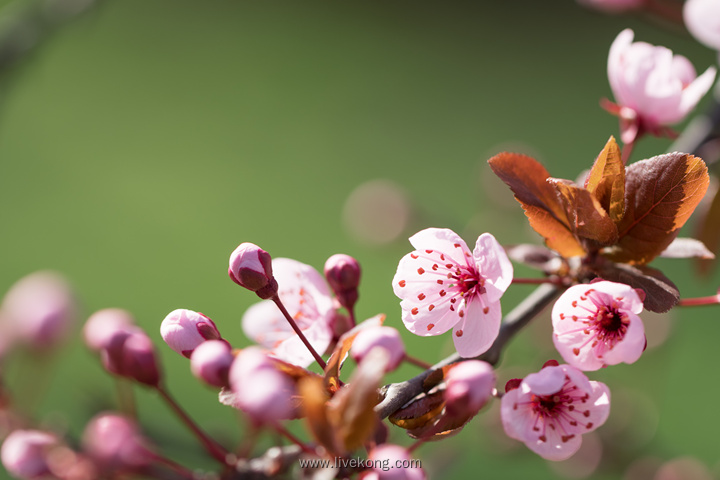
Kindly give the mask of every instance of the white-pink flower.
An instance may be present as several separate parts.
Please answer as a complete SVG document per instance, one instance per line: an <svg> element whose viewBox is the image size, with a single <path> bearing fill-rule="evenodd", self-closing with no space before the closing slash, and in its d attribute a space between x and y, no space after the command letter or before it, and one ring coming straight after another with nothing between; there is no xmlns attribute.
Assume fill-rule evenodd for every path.
<svg viewBox="0 0 720 480"><path fill-rule="evenodd" d="M448 229L428 228L417 233L409 239L415 250L401 259L393 281L394 292L401 299L402 319L409 331L422 336L440 335L453 327L453 338L456 349L461 356L468 358L476 356L488 350L498 335L502 316L500 298L512 281L513 268L504 250L491 234L485 233L478 238L473 253L469 249L466 243L454 232Z"/></svg>
<svg viewBox="0 0 720 480"><path fill-rule="evenodd" d="M553 339L557 349L567 363L581 370L589 371L596 370L604 366L637 361L645 348L646 342L643 324L638 314L643 310L643 303L637 291L628 285L606 281L602 281L589 284L575 285L564 292L554 305L552 313Z"/></svg>
<svg viewBox="0 0 720 480"><path fill-rule="evenodd" d="M600 382L589 381L583 373L569 365L545 366L540 372L528 375L518 387L509 391L503 396L501 404L501 416L504 429L508 436L523 442L532 450L544 458L556 461L565 460L574 454L580 448L582 441L582 434L593 431L607 420L610 407L610 393L606 385Z"/></svg>
<svg viewBox="0 0 720 480"><path fill-rule="evenodd" d="M287 310L315 350L322 355L331 343L333 336L332 324L335 313L333 298L323 276L310 266L289 258L277 258L272 261L274 276L278 283L278 295ZM314 358L293 330L276 305L270 300L265 300L250 307L243 316L242 321L243 330L250 339L271 350L272 354L278 358L305 368L313 362Z"/></svg>
<svg viewBox="0 0 720 480"><path fill-rule="evenodd" d="M720 1L716 0L686 0L683 7L683 16L686 26L692 35L700 42L716 50L720 50Z"/></svg>
<svg viewBox="0 0 720 480"><path fill-rule="evenodd" d="M634 32L629 28L620 33L611 46L608 59L608 78L617 104L615 113L621 117L621 137L624 143L631 143L640 135L644 133L662 134L662 127L682 121L712 86L716 72L714 67L709 68L698 78L690 61L682 55L673 55L672 51L662 46L656 46L643 42L633 42Z"/></svg>

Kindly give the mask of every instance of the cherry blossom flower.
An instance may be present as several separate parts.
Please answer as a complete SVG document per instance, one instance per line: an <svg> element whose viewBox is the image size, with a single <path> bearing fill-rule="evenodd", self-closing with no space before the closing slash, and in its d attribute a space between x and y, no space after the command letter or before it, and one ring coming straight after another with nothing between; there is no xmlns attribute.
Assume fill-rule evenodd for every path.
<svg viewBox="0 0 720 480"><path fill-rule="evenodd" d="M275 258L272 263L272 268L279 286L278 295L287 310L314 349L320 354L326 351L333 337L333 329L332 325L335 314L333 298L323 276L310 266L289 258ZM271 350L271 354L280 359L305 368L313 362L314 358L296 334L275 304L270 300L265 300L250 307L243 316L242 321L243 330L250 339Z"/></svg>
<svg viewBox="0 0 720 480"><path fill-rule="evenodd" d="M580 448L582 441L582 434L593 431L607 420L610 407L610 393L606 385L601 382L589 381L583 373L569 365L550 365L543 368L540 372L529 375L519 383L519 387L508 391L502 398L501 407L501 416L504 429L508 436L523 442L533 451L548 460L560 461L569 458Z"/></svg>
<svg viewBox="0 0 720 480"><path fill-rule="evenodd" d="M401 299L402 320L410 332L423 336L439 335L453 328L453 340L458 353L463 357L474 357L488 350L498 335L501 321L501 297L512 281L513 268L504 250L491 234L485 233L478 238L473 253L456 233L448 229L428 228L417 233L409 239L415 250L401 259L393 281L394 292Z"/></svg>
<svg viewBox="0 0 720 480"><path fill-rule="evenodd" d="M646 343L643 324L638 314L643 310L643 302L637 291L628 285L606 281L601 281L590 284L575 285L564 292L554 305L552 313L553 331L553 339L557 349L567 363L581 370L589 371L596 370L604 366L637 361L644 349Z"/></svg>
<svg viewBox="0 0 720 480"><path fill-rule="evenodd" d="M621 118L621 137L624 143L631 143L643 133L659 135L669 132L665 127L682 121L712 86L717 70L713 67L709 68L698 78L690 61L682 55L673 55L672 51L662 46L654 46L644 42L633 42L634 32L629 28L620 33L611 46L608 59L608 75L611 88L618 105L609 105L607 109Z"/></svg>
<svg viewBox="0 0 720 480"><path fill-rule="evenodd" d="M711 48L720 51L720 3L716 0L686 0L683 6L683 16L686 26L690 32L697 40Z"/></svg>

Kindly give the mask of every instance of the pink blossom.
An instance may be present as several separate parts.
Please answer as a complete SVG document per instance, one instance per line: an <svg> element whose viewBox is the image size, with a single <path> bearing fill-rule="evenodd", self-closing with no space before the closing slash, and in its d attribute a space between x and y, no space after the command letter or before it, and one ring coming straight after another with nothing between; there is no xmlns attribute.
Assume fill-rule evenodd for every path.
<svg viewBox="0 0 720 480"><path fill-rule="evenodd" d="M52 449L60 445L59 439L54 434L36 430L15 430L7 436L0 450L0 458L5 469L13 476L23 479L31 479L44 477L49 474L48 457Z"/></svg>
<svg viewBox="0 0 720 480"><path fill-rule="evenodd" d="M231 348L227 342L219 340L208 340L198 346L193 352L191 358L191 371L195 377L213 386L220 387L224 387L229 386L228 379L229 370L234 358Z"/></svg>
<svg viewBox="0 0 720 480"><path fill-rule="evenodd" d="M683 7L683 15L686 26L690 32L697 40L711 48L720 51L720 2L717 0L686 0Z"/></svg>
<svg viewBox="0 0 720 480"><path fill-rule="evenodd" d="M368 459L368 465L372 467L369 472L363 478L363 480L424 480L426 476L419 461L411 458L407 449L397 445L389 444L383 444L374 448L369 452Z"/></svg>
<svg viewBox="0 0 720 480"><path fill-rule="evenodd" d="M520 383L519 387L506 392L501 401L501 417L505 432L510 437L525 443L527 447L544 458L556 461L568 459L579 449L582 442L582 434L593 431L607 420L610 407L610 393L606 385L600 382L589 381L583 373L569 365L545 366L540 372L528 375Z"/></svg>
<svg viewBox="0 0 720 480"><path fill-rule="evenodd" d="M216 326L212 320L201 313L185 309L176 309L165 317L161 325L160 331L163 339L171 349L184 356L188 359L196 347L207 340L216 340L222 338Z"/></svg>
<svg viewBox="0 0 720 480"><path fill-rule="evenodd" d="M142 435L136 423L131 419L123 415L112 412L105 412L94 417L85 428L83 435L83 443L84 451L107 473L118 470L132 470L151 464L155 456L150 450L146 440Z"/></svg>
<svg viewBox="0 0 720 480"><path fill-rule="evenodd" d="M272 265L279 286L278 296L309 342L319 354L325 353L333 337L333 321L335 313L332 295L323 277L312 267L292 259L278 258L273 260ZM309 365L315 360L275 304L271 300L266 300L250 307L243 316L242 324L245 334L252 340L269 349L274 356L290 363L304 367Z"/></svg>
<svg viewBox="0 0 720 480"><path fill-rule="evenodd" d="M638 9L642 7L646 0L578 0L578 3L582 4L588 7L603 11L609 13L620 13Z"/></svg>
<svg viewBox="0 0 720 480"><path fill-rule="evenodd" d="M363 329L358 333L353 342L350 353L354 360L359 364L373 348L379 348L387 351L390 356L387 371L395 370L405 358L405 348L398 331L392 327L380 326L376 326Z"/></svg>
<svg viewBox="0 0 720 480"><path fill-rule="evenodd" d="M408 330L420 336L439 335L453 328L453 339L458 353L463 357L474 357L488 350L498 335L501 321L501 297L512 281L513 267L503 249L491 234L485 233L478 238L473 253L457 234L448 229L428 228L417 233L409 239L415 250L401 259L393 281L394 292L401 299L402 319Z"/></svg>
<svg viewBox="0 0 720 480"><path fill-rule="evenodd" d="M98 351L105 347L117 330L134 325L134 318L128 311L117 308L108 308L96 312L89 317L83 328L83 335L85 342L90 349Z"/></svg>
<svg viewBox="0 0 720 480"><path fill-rule="evenodd" d="M74 296L67 281L61 276L53 272L42 271L31 274L23 278L13 285L4 297L2 305L2 317L7 327L8 333L13 337L32 346L41 348L55 345L65 338L75 320L77 307Z"/></svg>
<svg viewBox="0 0 720 480"><path fill-rule="evenodd" d="M496 376L491 365L486 362L477 360L469 360L457 364L450 369L445 378L446 386L444 394L447 413L454 416L467 415L474 415L491 399L496 381Z"/></svg>
<svg viewBox="0 0 720 480"><path fill-rule="evenodd" d="M273 275L271 260L271 256L256 245L246 242L238 246L232 253L230 257L228 274L233 281L243 287L255 292L259 296L264 299L273 298L277 292L277 283Z"/></svg>
<svg viewBox="0 0 720 480"><path fill-rule="evenodd" d="M258 347L248 347L239 353L231 366L229 376L231 388L235 394L236 406L248 414L253 421L258 424L272 423L281 420L290 418L294 415L295 403L293 399L296 395L294 384L291 378L278 370L272 360Z"/></svg>
<svg viewBox="0 0 720 480"><path fill-rule="evenodd" d="M349 310L353 308L358 298L358 289L361 273L361 269L359 264L356 259L344 254L335 254L326 261L324 268L325 277L341 305Z"/></svg>
<svg viewBox="0 0 720 480"><path fill-rule="evenodd" d="M643 310L643 303L637 291L628 285L606 281L602 281L589 284L575 285L564 292L556 302L552 310L553 338L556 348L567 363L581 370L589 371L596 370L604 366L637 361L644 349L646 343L643 324L638 314Z"/></svg>
<svg viewBox="0 0 720 480"><path fill-rule="evenodd" d="M698 78L691 63L683 56L675 55L667 48L642 42L633 42L634 32L629 28L620 33L611 46L608 59L608 74L610 85L618 105L612 107L612 111L621 117L621 137L624 143L630 143L644 133L663 134L663 127L682 121L711 87L715 77L716 71L714 67L709 68Z"/></svg>

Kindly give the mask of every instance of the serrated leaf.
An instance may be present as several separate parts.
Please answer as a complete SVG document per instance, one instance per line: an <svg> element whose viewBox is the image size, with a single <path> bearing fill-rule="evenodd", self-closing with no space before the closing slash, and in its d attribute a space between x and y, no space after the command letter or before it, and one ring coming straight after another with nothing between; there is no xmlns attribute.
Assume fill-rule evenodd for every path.
<svg viewBox="0 0 720 480"><path fill-rule="evenodd" d="M625 167L622 160L620 150L612 135L598 156L585 182L585 187L597 200L613 221L617 224L622 219L625 207Z"/></svg>
<svg viewBox="0 0 720 480"><path fill-rule="evenodd" d="M618 227L620 239L616 245L602 253L613 261L641 265L649 262L660 254L675 238L706 192L709 182L707 168L701 159L688 154L678 153L671 153L638 162L629 166L626 170L626 204L625 213Z"/></svg>
<svg viewBox="0 0 720 480"><path fill-rule="evenodd" d="M358 333L365 328L376 326L382 326L385 319L385 314L379 314L359 324L341 336L334 350L326 364L325 373L325 384L328 392L333 393L337 391L340 385L339 375L343 364L352 346L352 344Z"/></svg>
<svg viewBox="0 0 720 480"><path fill-rule="evenodd" d="M665 313L678 303L680 292L673 282L669 279L659 270L646 266L634 266L626 264L618 264L608 263L597 273L604 279L629 285L634 288L641 288L645 293L644 308L657 313Z"/></svg>
<svg viewBox="0 0 720 480"><path fill-rule="evenodd" d="M597 199L587 190L561 179L549 178L548 182L556 188L566 213L570 228L577 237L592 240L601 246L613 245L618 239L618 233L616 225Z"/></svg>
<svg viewBox="0 0 720 480"><path fill-rule="evenodd" d="M550 177L546 169L534 159L526 155L504 152L490 158L489 164L494 173L509 186L515 195L516 200L520 203L533 229L544 238L548 247L556 251L564 257L571 257L584 254L584 250L572 232L564 209L557 196L556 189L545 181Z"/></svg>
<svg viewBox="0 0 720 480"><path fill-rule="evenodd" d="M691 258L714 259L715 255L699 240L691 238L676 238L660 255L660 257L667 258Z"/></svg>

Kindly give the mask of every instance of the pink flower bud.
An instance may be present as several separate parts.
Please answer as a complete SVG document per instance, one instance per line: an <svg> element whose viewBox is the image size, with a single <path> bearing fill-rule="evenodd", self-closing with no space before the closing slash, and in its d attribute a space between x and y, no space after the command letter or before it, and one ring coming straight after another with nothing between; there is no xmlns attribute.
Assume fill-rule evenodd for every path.
<svg viewBox="0 0 720 480"><path fill-rule="evenodd" d="M255 292L261 299L268 299L273 297L277 294L278 284L273 276L271 256L256 245L247 242L238 246L233 252L230 257L228 273L231 279L239 285Z"/></svg>
<svg viewBox="0 0 720 480"><path fill-rule="evenodd" d="M154 455L147 445L147 441L140 432L138 427L134 421L120 414L105 412L96 416L88 423L83 434L83 449L92 460L106 473L121 470L132 470L146 466L153 462Z"/></svg>
<svg viewBox="0 0 720 480"><path fill-rule="evenodd" d="M369 452L368 459L368 464L372 467L367 475L363 477L363 480L424 480L426 477L419 460L410 458L410 456L407 449L394 444L384 444L374 448Z"/></svg>
<svg viewBox="0 0 720 480"><path fill-rule="evenodd" d="M229 377L232 390L237 396L237 406L249 415L256 424L272 423L284 419L292 418L295 406L293 399L296 394L293 382L288 376L277 370L274 364L259 347L249 347L241 351L235 359L230 369Z"/></svg>
<svg viewBox="0 0 720 480"><path fill-rule="evenodd" d="M397 330L391 327L381 326L364 328L357 335L353 342L350 354L358 364L373 348L380 348L386 350L390 356L390 359L386 371L391 371L396 369L404 359L405 355L405 348L402 340Z"/></svg>
<svg viewBox="0 0 720 480"><path fill-rule="evenodd" d="M324 273L327 280L341 305L349 310L353 308L358 298L358 289L361 273L360 265L354 258L344 254L335 254L326 261L324 269Z"/></svg>
<svg viewBox="0 0 720 480"><path fill-rule="evenodd" d="M215 324L211 319L200 313L185 309L176 309L165 317L161 325L160 331L163 339L171 349L184 356L188 359L196 347L207 340L217 340L222 338Z"/></svg>
<svg viewBox="0 0 720 480"><path fill-rule="evenodd" d="M119 330L114 334L106 347L101 350L101 359L106 369L112 373L133 379L141 383L152 386L157 386L160 381L160 374L157 359L152 342L148 336L141 329L134 327L130 327L123 330Z"/></svg>
<svg viewBox="0 0 720 480"><path fill-rule="evenodd" d="M477 360L469 360L455 365L446 375L446 389L444 395L447 413L454 416L467 415L474 415L486 404L491 397L496 381L496 377L491 365L486 362Z"/></svg>
<svg viewBox="0 0 720 480"><path fill-rule="evenodd" d="M665 127L682 121L712 86L717 71L711 66L701 76L696 78L696 72L689 60L681 55L675 55L667 48L642 42L633 42L634 33L629 28L620 33L611 46L607 66L610 85L617 103L611 110L621 117L621 137L624 143L630 143L644 133L659 135L666 131Z"/></svg>
<svg viewBox="0 0 720 480"><path fill-rule="evenodd" d="M198 346L191 355L191 371L195 377L213 386L220 387L229 387L229 381L228 379L229 371L234 359L231 349L227 342L218 340L208 340Z"/></svg>
<svg viewBox="0 0 720 480"><path fill-rule="evenodd" d="M19 340L39 348L43 348L55 345L65 337L76 317L76 306L74 297L69 286L63 277L53 272L36 272L25 277L12 286L6 295L2 304L3 320L9 324L14 336Z"/></svg>
<svg viewBox="0 0 720 480"><path fill-rule="evenodd" d="M96 312L88 318L83 329L83 335L85 342L90 349L98 351L106 347L108 343L117 330L134 325L134 319L130 313L125 310L116 308L108 308Z"/></svg>
<svg viewBox="0 0 720 480"><path fill-rule="evenodd" d="M683 7L683 15L686 26L690 32L697 40L711 48L716 50L720 50L720 3L716 0L687 0Z"/></svg>
<svg viewBox="0 0 720 480"><path fill-rule="evenodd" d="M0 451L0 458L7 471L15 477L23 479L34 479L49 475L48 457L52 449L60 445L59 439L54 435L46 432L35 430L15 430L7 436Z"/></svg>

